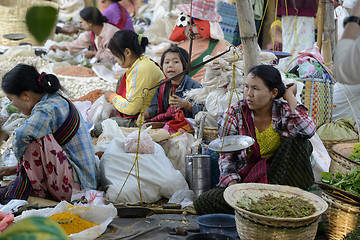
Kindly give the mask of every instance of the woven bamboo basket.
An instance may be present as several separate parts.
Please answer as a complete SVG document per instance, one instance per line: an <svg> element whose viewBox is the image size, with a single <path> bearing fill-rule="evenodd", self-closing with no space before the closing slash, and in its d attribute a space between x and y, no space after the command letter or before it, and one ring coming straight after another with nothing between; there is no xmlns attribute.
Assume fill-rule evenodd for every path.
<svg viewBox="0 0 360 240"><path fill-rule="evenodd" d="M299 188L281 185L264 184L256 183L243 183L233 185L227 188L224 193L224 197L227 203L235 209L236 215L236 223L237 229L240 239L287 239L296 240L313 239L315 238L318 226L318 220L320 216L327 208L327 204L323 199L316 195ZM282 196L289 197L297 197L312 203L316 209L316 212L309 216L300 218L276 218L257 214L238 207L237 202L244 196L248 196L256 198L266 195L267 194L271 194L276 197Z"/></svg>
<svg viewBox="0 0 360 240"><path fill-rule="evenodd" d="M346 174L347 173L351 172L356 166L360 167L360 163L354 161L348 158L350 156L354 149L354 144L352 143L341 143L337 144L332 147L332 151L330 155L331 159L331 163L330 165L329 172L334 174L338 172L339 171Z"/></svg>
<svg viewBox="0 0 360 240"><path fill-rule="evenodd" d="M203 134L203 138L201 138L205 141L212 141L216 139L217 137L218 139L218 128L216 127L204 127Z"/></svg>
<svg viewBox="0 0 360 240"><path fill-rule="evenodd" d="M301 78L295 80L302 82L304 86L303 90L300 96L302 101L309 111L309 115L313 120L317 127L320 127L323 123L331 122L332 116L332 112L333 86L334 82L331 77L327 78L323 77L324 78Z"/></svg>
<svg viewBox="0 0 360 240"><path fill-rule="evenodd" d="M356 206L345 202L339 199L337 199L331 196L324 191L322 193L322 198L327 202L329 206L327 210L322 216L324 229L327 236L329 240L338 240L342 239L347 234L355 230L360 224L360 206Z"/></svg>
<svg viewBox="0 0 360 240"><path fill-rule="evenodd" d="M325 147L329 154L330 155L332 151L332 147L337 144L342 143L352 143L359 142L359 137L357 136L355 137L345 138L341 138L329 139L321 138L322 141Z"/></svg>
<svg viewBox="0 0 360 240"><path fill-rule="evenodd" d="M26 13L28 9L32 6L50 6L58 9L59 5L57 0L45 1L47 0L5 0L0 2L0 44L7 46L15 46L21 43L29 43L36 46L38 43L28 30L25 21ZM25 34L27 37L24 39L17 41L4 38L3 35L12 33L18 33ZM52 32L55 33L55 24Z"/></svg>

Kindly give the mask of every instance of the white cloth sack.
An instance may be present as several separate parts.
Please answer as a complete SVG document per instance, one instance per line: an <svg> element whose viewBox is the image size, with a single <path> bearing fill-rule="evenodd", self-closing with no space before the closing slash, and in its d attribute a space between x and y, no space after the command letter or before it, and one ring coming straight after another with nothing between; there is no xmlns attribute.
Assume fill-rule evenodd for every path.
<svg viewBox="0 0 360 240"><path fill-rule="evenodd" d="M125 153L124 146L124 139L116 137L110 143L106 149L102 157L100 167L100 181L106 192L106 198L109 202L120 203L133 202L140 202L140 196L138 183L135 171L135 168L132 170L119 197L118 195L123 184L135 161L136 154L132 153ZM174 168L169 159L167 158L163 149L160 145L155 143L155 154L139 154L138 158L139 164L139 175L142 198L142 202L155 202L163 197L170 198L177 190L188 189L188 185L180 172Z"/></svg>
<svg viewBox="0 0 360 240"><path fill-rule="evenodd" d="M29 210L25 211L19 216L15 217L14 221L15 223L26 218L36 216L48 217L52 215L65 212L69 212L72 214L80 216L82 219L93 222L99 224L99 225L93 227L75 234L68 235L69 240L90 240L98 238L106 229L109 224L117 215L117 209L111 203L108 205L95 205L83 207L84 206L74 206L65 201L61 201L55 208L48 208L36 210Z"/></svg>

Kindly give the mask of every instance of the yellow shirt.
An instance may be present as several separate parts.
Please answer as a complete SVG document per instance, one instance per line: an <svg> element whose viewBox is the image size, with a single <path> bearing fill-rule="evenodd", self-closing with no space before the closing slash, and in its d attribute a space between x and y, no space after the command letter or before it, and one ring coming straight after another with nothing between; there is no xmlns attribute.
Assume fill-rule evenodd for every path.
<svg viewBox="0 0 360 240"><path fill-rule="evenodd" d="M126 99L114 93L110 95L109 99L114 105L117 110L122 113L128 115L135 115L139 113L141 109L147 109L150 105L153 97L156 91L156 88L150 91L145 90L145 98L143 103L142 95L144 88L150 88L154 86L164 79L165 77L161 69L152 61L146 56L142 56L136 60L130 68L126 70Z"/></svg>
<svg viewBox="0 0 360 240"><path fill-rule="evenodd" d="M274 155L274 154L280 146L282 142L280 135L280 134L275 131L272 127L272 125L270 125L267 129L261 132L260 133L256 127L255 126L255 130L257 141L259 144L260 150L260 154L262 158L268 158Z"/></svg>

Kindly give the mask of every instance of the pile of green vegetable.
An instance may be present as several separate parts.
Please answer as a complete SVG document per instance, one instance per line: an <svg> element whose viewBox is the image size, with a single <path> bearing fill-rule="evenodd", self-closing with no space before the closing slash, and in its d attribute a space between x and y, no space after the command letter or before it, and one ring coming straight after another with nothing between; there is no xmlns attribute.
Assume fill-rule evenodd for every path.
<svg viewBox="0 0 360 240"><path fill-rule="evenodd" d="M354 143L354 149L352 153L348 158L354 161L359 162L360 162L360 143L358 142L359 143Z"/></svg>
<svg viewBox="0 0 360 240"><path fill-rule="evenodd" d="M324 183L331 185L338 188L349 192L356 195L360 196L360 169L359 167L355 167L350 173L346 174L339 172L335 174L334 174L327 172L322 172L322 177L321 181Z"/></svg>
<svg viewBox="0 0 360 240"><path fill-rule="evenodd" d="M247 196L243 196L237 203L239 207L255 213L267 216L282 218L299 218L309 216L313 214L316 210L313 204L307 201L294 196L295 197L288 197L282 196L276 197L271 194L267 194L257 199L252 198Z"/></svg>
<svg viewBox="0 0 360 240"><path fill-rule="evenodd" d="M360 226L358 226L354 231L347 234L343 239L344 240L359 240L360 238Z"/></svg>

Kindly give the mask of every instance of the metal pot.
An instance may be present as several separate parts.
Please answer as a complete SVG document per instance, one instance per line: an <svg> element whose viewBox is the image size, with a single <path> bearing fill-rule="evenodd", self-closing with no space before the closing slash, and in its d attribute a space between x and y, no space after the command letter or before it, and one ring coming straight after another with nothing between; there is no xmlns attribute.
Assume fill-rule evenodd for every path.
<svg viewBox="0 0 360 240"><path fill-rule="evenodd" d="M201 195L204 192L211 189L211 159L209 155L204 155L196 154L194 155L189 155L185 157L185 178L191 190L193 190L197 197Z"/></svg>

